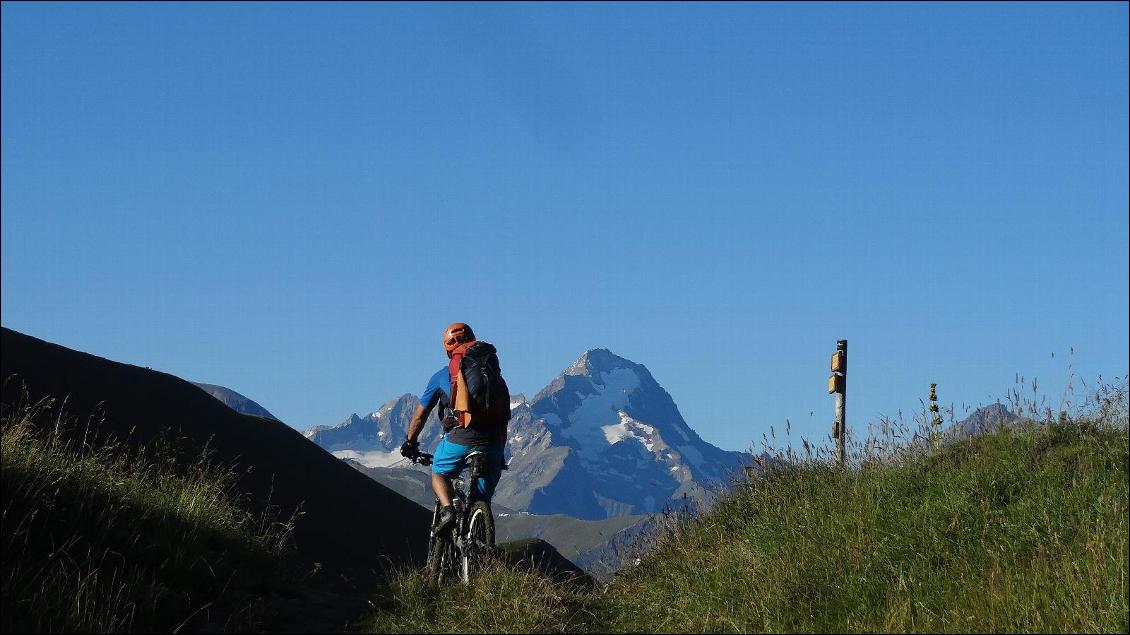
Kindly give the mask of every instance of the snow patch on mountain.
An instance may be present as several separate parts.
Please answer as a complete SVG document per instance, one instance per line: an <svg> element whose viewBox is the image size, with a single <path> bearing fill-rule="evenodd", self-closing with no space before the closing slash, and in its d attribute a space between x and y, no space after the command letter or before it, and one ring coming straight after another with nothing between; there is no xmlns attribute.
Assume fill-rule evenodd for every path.
<svg viewBox="0 0 1130 635"><path fill-rule="evenodd" d="M653 426L635 420L622 410L618 412L620 420L618 424L602 426L601 429L609 445L613 445L626 439L633 439L639 441L650 452L654 451L654 437L656 432Z"/></svg>
<svg viewBox="0 0 1130 635"><path fill-rule="evenodd" d="M585 449L598 449L607 438L607 433L602 433L602 426L620 420L620 414L626 406L631 392L640 386L640 379L631 369L617 368L610 371L600 373L598 382L594 380L593 385L597 392L593 394L577 394L581 399L579 406L568 415L568 423L561 431L563 436L574 439ZM576 362L570 368L576 367Z"/></svg>
<svg viewBox="0 0 1130 635"><path fill-rule="evenodd" d="M402 463L407 465L407 459L400 455L399 451L389 452L374 451L339 450L331 452L335 457L342 459L351 459L356 461L367 467L391 467Z"/></svg>

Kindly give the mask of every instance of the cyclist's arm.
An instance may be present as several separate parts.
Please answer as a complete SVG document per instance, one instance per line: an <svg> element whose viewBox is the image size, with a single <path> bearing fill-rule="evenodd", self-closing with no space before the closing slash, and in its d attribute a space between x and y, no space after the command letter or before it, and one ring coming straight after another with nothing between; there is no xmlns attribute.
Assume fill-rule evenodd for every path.
<svg viewBox="0 0 1130 635"><path fill-rule="evenodd" d="M418 440L419 436L432 408L421 405L416 408L413 414L407 429L407 438L410 442Z"/></svg>
<svg viewBox="0 0 1130 635"><path fill-rule="evenodd" d="M430 413L445 397L445 389L449 384L449 379L446 367L436 372L430 379L420 398L422 404L415 409L407 429L407 441L416 442Z"/></svg>

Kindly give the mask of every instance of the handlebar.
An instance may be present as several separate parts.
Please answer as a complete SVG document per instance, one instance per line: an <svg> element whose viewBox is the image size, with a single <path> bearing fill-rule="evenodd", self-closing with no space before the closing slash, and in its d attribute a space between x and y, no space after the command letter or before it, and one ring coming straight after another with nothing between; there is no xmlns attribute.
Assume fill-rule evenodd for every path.
<svg viewBox="0 0 1130 635"><path fill-rule="evenodd" d="M410 459L413 464L417 464L425 466L430 466L433 461L433 454L420 453L411 459ZM508 470L510 465L504 461L501 470Z"/></svg>

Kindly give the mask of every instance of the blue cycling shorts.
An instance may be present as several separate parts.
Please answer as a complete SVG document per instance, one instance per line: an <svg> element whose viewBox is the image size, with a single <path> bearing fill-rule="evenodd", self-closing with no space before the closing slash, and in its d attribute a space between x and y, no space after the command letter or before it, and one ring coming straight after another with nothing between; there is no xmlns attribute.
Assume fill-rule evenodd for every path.
<svg viewBox="0 0 1130 635"><path fill-rule="evenodd" d="M432 472L450 478L456 478L468 465L466 459L469 454L477 449L487 454L486 473L480 477L474 485L476 496L489 502L500 477L504 460L504 443L487 445L465 446L448 440L446 433L441 439L433 454Z"/></svg>

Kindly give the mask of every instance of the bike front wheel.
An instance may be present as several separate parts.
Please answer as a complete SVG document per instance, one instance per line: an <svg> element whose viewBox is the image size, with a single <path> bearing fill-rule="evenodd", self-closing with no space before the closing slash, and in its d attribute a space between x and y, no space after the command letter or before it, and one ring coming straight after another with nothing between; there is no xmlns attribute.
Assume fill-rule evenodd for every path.
<svg viewBox="0 0 1130 635"><path fill-rule="evenodd" d="M494 548L495 530L493 515L488 504L480 501L473 504L468 515L468 528L462 551L462 563L461 577L464 582L469 582L481 568L485 559Z"/></svg>
<svg viewBox="0 0 1130 635"><path fill-rule="evenodd" d="M456 545L449 535L445 536L437 536L433 535L430 540L426 568L428 579L439 584L457 579L462 574Z"/></svg>

